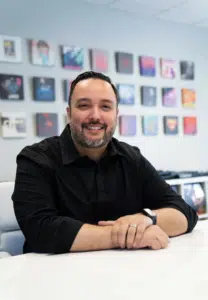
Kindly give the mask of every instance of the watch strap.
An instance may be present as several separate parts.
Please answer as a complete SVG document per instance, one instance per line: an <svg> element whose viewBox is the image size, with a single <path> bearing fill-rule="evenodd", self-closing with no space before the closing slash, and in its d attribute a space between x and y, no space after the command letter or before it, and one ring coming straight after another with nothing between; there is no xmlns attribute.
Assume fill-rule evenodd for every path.
<svg viewBox="0 0 208 300"><path fill-rule="evenodd" d="M150 218L152 220L153 224L151 225L156 225L157 223L157 218L156 214L152 212L152 214L147 211L146 209L142 209L141 213L146 216Z"/></svg>

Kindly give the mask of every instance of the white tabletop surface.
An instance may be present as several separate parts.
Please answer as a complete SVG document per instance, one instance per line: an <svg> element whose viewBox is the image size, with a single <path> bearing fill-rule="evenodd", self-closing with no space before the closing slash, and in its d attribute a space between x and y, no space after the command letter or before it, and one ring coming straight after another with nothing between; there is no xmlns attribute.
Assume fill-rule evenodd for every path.
<svg viewBox="0 0 208 300"><path fill-rule="evenodd" d="M61 255L46 255L30 254L0 259L0 299L3 300L72 300L118 300L140 299L149 300L161 300L165 299L170 300L189 300L208 299L208 221L200 221L192 233L171 239L169 248L157 251L153 250L116 250L81 253L73 253Z"/></svg>

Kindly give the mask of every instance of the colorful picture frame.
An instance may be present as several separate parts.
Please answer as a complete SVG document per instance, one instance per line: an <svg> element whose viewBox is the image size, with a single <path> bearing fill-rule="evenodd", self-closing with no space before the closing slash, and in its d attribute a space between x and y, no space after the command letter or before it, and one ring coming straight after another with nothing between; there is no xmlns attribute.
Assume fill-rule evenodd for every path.
<svg viewBox="0 0 208 300"><path fill-rule="evenodd" d="M7 35L0 35L0 61L2 62L17 63L21 63L22 61L22 41L20 37L11 36Z"/></svg>

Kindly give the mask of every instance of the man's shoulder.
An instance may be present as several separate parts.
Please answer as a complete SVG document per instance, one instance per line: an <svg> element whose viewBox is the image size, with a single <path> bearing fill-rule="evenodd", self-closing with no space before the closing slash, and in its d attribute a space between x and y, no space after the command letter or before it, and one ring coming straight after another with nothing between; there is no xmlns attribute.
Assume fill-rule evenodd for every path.
<svg viewBox="0 0 208 300"><path fill-rule="evenodd" d="M139 148L137 146L128 144L128 143L121 141L115 138L113 138L113 142L116 149L119 153L128 159L131 160L135 161L135 160L139 161L141 159L142 155Z"/></svg>
<svg viewBox="0 0 208 300"><path fill-rule="evenodd" d="M41 166L46 166L51 167L52 164L57 162L60 161L61 157L61 151L60 147L59 138L58 136L54 136L45 139L37 143L35 143L31 145L26 146L21 150L17 156L17 161L21 159L21 158L25 158L36 163Z"/></svg>

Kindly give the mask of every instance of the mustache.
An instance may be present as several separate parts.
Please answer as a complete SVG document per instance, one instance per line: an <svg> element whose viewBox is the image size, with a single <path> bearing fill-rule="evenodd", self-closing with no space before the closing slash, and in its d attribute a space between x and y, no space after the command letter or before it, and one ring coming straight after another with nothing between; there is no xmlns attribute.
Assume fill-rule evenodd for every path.
<svg viewBox="0 0 208 300"><path fill-rule="evenodd" d="M107 124L98 122L96 121L91 121L93 122L86 123L82 123L81 125L82 129L88 126L96 125L101 126L105 129L107 128Z"/></svg>

